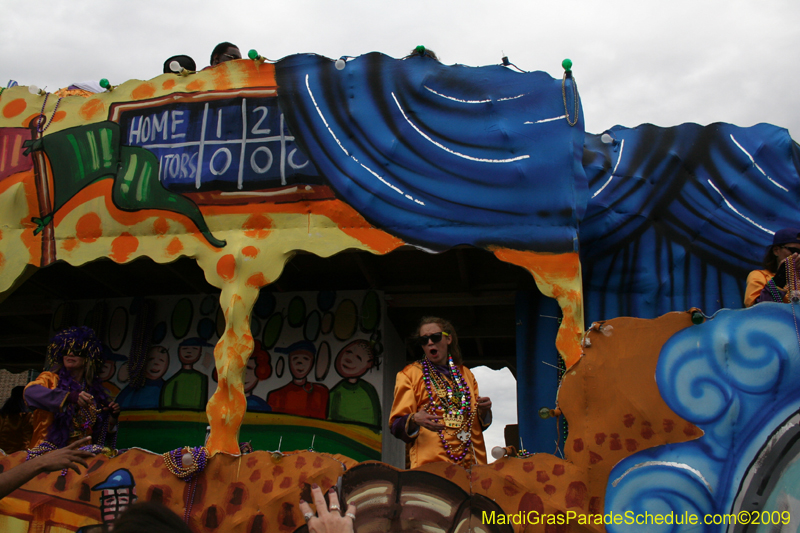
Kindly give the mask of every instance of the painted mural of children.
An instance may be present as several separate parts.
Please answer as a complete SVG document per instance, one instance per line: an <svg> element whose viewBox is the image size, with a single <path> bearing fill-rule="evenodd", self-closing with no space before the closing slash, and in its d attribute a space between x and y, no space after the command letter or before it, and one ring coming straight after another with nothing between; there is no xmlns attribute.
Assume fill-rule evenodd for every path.
<svg viewBox="0 0 800 533"><path fill-rule="evenodd" d="M116 373L116 362L122 362L127 361L127 357L112 352L111 349L104 345L103 348L103 352L104 360L103 365L99 373L99 377L102 381L103 386L107 391L109 395L113 400L120 392L120 388L114 383L111 380Z"/></svg>
<svg viewBox="0 0 800 533"><path fill-rule="evenodd" d="M162 346L150 346L145 364L145 383L140 389L134 389L129 383L119 394L116 400L123 410L158 409L162 389L165 383L163 377L169 366L169 357L168 350Z"/></svg>
<svg viewBox="0 0 800 533"><path fill-rule="evenodd" d="M375 354L371 344L365 340L355 340L342 348L337 355L335 362L335 368L338 374L344 378L331 389L328 416L329 420L344 422L353 422L367 424L381 430L381 409L379 397L374 387L369 383L360 379L365 373L373 368L379 368L380 362Z"/></svg>
<svg viewBox="0 0 800 533"><path fill-rule="evenodd" d="M183 367L167 381L162 391L160 405L162 409L172 409L204 411L208 398L208 376L194 369L194 364L198 362L202 356L205 348L214 346L199 337L194 337L183 340L178 349L178 357Z"/></svg>
<svg viewBox="0 0 800 533"><path fill-rule="evenodd" d="M247 412L268 412L272 411L270 405L262 398L253 394L253 391L260 381L268 379L272 372L270 353L263 349L260 341L255 341L255 347L253 353L249 359L246 367L246 371L244 379L244 390L247 400Z"/></svg>
<svg viewBox="0 0 800 533"><path fill-rule="evenodd" d="M278 352L288 354L288 364L293 380L285 386L270 392L267 397L267 402L274 412L324 419L326 418L328 405L329 391L325 385L318 383L309 383L307 377L315 364L316 349L313 343L309 341L298 341L286 348L275 348Z"/></svg>
<svg viewBox="0 0 800 533"><path fill-rule="evenodd" d="M247 401L247 412L271 412L272 410L269 404L262 398L252 393L260 381L268 379L272 373L271 360L270 354L264 350L260 341L256 340L254 350L247 362L245 375L243 381L244 391ZM212 373L212 379L216 382L218 378L216 368Z"/></svg>

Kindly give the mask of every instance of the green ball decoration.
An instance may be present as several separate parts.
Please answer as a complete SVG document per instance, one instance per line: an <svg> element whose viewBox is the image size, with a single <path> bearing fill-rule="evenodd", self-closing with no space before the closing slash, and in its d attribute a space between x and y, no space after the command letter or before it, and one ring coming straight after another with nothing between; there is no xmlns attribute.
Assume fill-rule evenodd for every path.
<svg viewBox="0 0 800 533"><path fill-rule="evenodd" d="M99 81L99 84L102 88L107 89L110 87L110 84L108 80L109 79L103 78Z"/></svg>
<svg viewBox="0 0 800 533"><path fill-rule="evenodd" d="M426 47L422 45L419 45L415 47L415 52L419 54L420 55L424 55L426 50Z"/></svg>
<svg viewBox="0 0 800 533"><path fill-rule="evenodd" d="M254 60L258 59L259 55L257 51L255 49L251 49L248 53L248 57L252 60Z"/></svg>
<svg viewBox="0 0 800 533"><path fill-rule="evenodd" d="M551 413L550 409L546 407L543 407L539 409L538 413L539 417L543 419L547 419L551 417Z"/></svg>
<svg viewBox="0 0 800 533"><path fill-rule="evenodd" d="M573 64L571 60L572 59L567 58L562 61L562 66L566 72L570 72L572 68Z"/></svg>
<svg viewBox="0 0 800 533"><path fill-rule="evenodd" d="M691 316L691 320L694 325L698 325L703 323L705 319L705 318L702 312L698 311L693 311Z"/></svg>

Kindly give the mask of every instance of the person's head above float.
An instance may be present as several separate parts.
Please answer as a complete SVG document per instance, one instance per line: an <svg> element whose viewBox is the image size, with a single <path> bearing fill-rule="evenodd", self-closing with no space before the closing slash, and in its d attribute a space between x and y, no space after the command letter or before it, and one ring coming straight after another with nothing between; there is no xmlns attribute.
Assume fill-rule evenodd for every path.
<svg viewBox="0 0 800 533"><path fill-rule="evenodd" d="M241 52L237 46L229 42L221 42L213 49L210 59L210 65L213 66L224 62L238 59L242 59Z"/></svg>
<svg viewBox="0 0 800 533"><path fill-rule="evenodd" d="M138 533L144 531L152 533L191 533L191 528L177 515L167 507L159 503L151 501L135 503L122 512L114 522L113 531L117 533Z"/></svg>
<svg viewBox="0 0 800 533"><path fill-rule="evenodd" d="M452 324L448 321L442 318L429 316L421 319L416 331L416 340L422 348L426 358L433 363L442 366L447 365L448 354L452 356L453 362L457 365L461 365L462 361L457 334Z"/></svg>
<svg viewBox="0 0 800 533"><path fill-rule="evenodd" d="M197 69L195 61L188 55L181 54L179 55L172 56L165 61L163 65L163 73L179 73L183 69L192 72L196 71ZM174 69L172 63L176 63L179 68Z"/></svg>
<svg viewBox="0 0 800 533"><path fill-rule="evenodd" d="M777 272L778 267L783 260L795 253L800 253L800 228L786 228L778 231L774 234L772 245L767 248L762 264L765 269L773 273Z"/></svg>
<svg viewBox="0 0 800 533"><path fill-rule="evenodd" d="M57 333L52 339L47 349L46 363L45 368L55 373L61 374L62 368L74 376L80 376L88 383L92 382L104 360L102 345L91 328L84 326L68 328Z"/></svg>

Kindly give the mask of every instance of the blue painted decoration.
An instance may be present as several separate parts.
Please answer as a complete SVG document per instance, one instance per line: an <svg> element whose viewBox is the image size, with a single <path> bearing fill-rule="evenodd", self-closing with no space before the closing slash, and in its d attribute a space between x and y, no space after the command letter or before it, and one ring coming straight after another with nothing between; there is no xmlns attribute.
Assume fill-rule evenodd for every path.
<svg viewBox="0 0 800 533"><path fill-rule="evenodd" d="M424 55L397 60L379 53L371 53L347 61L344 69L338 70L331 59L315 55L291 55L275 64L280 106L298 143L339 196L376 226L421 247L440 251L461 244L566 253L576 249L577 224L584 211L586 188L581 159L584 132L581 114L574 128L567 123L561 80L542 72L519 73L502 66L473 67L444 65ZM574 100L574 83L570 78L564 87L568 103Z"/></svg>

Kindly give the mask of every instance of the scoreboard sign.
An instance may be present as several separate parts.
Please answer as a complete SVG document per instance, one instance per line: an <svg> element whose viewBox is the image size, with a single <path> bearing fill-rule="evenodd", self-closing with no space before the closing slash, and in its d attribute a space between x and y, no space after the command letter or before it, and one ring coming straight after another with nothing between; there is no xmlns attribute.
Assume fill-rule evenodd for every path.
<svg viewBox="0 0 800 533"><path fill-rule="evenodd" d="M114 105L110 119L120 124L122 145L146 148L159 159L159 179L166 188L174 192L231 191L247 191L271 189L301 184L322 184L323 180L312 163L299 149L292 134L287 130L275 90L259 89L168 96L157 99Z"/></svg>

